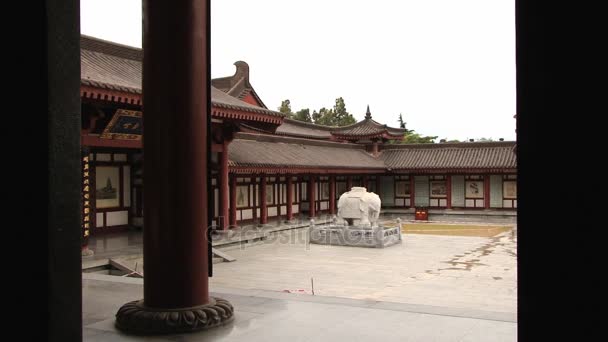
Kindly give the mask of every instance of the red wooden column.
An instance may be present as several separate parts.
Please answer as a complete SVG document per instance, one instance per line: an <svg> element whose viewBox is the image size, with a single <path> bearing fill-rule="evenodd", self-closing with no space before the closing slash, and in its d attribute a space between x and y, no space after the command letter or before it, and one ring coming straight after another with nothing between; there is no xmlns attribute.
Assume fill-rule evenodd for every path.
<svg viewBox="0 0 608 342"><path fill-rule="evenodd" d="M449 209L453 208L452 207L451 205L452 189L452 179L451 175L447 175L446 177L447 193L447 199L446 197L447 204L446 208Z"/></svg>
<svg viewBox="0 0 608 342"><path fill-rule="evenodd" d="M287 181L286 188L287 186L286 197L286 202L287 200L286 207L286 212L287 220L289 220L293 219L293 212L292 208L293 198L293 189L292 176L288 174L287 177Z"/></svg>
<svg viewBox="0 0 608 342"><path fill-rule="evenodd" d="M329 214L332 215L336 214L336 179L334 175L333 175L329 177L329 198L330 196L329 205Z"/></svg>
<svg viewBox="0 0 608 342"><path fill-rule="evenodd" d="M490 175L485 175L484 178L484 208L486 209L490 209Z"/></svg>
<svg viewBox="0 0 608 342"><path fill-rule="evenodd" d="M255 223L258 217L257 214L258 203L259 201L259 185L257 182L255 175L251 179L251 183L253 187L253 194L251 200L252 201L251 205L253 210L252 217ZM255 191L256 187L258 187L258 191Z"/></svg>
<svg viewBox="0 0 608 342"><path fill-rule="evenodd" d="M116 327L124 331L139 334L177 333L200 330L222 325L234 318L232 306L227 301L209 296L208 281L209 268L207 235L210 222L208 200L210 171L207 157L211 150L207 139L210 127L210 94L208 69L209 33L207 29L209 9L208 2L201 0L189 0L174 2L143 0L143 71L144 133L143 137L145 199L144 216L146 225L143 237L144 275L143 298L123 305L116 314ZM199 311L208 312L205 319L198 319ZM210 311L219 318L213 321Z"/></svg>
<svg viewBox="0 0 608 342"><path fill-rule="evenodd" d="M351 190L352 186L352 176L348 175L346 178L346 192L349 192Z"/></svg>
<svg viewBox="0 0 608 342"><path fill-rule="evenodd" d="M309 175L308 190L309 206L309 210L310 216L311 218L316 216L316 208L315 193L316 193L315 189L316 185L314 175Z"/></svg>
<svg viewBox="0 0 608 342"><path fill-rule="evenodd" d="M237 226L236 219L236 196L237 182L237 178L235 174L233 174L230 178L229 193L230 191L230 203L229 222L230 226L235 227Z"/></svg>
<svg viewBox="0 0 608 342"><path fill-rule="evenodd" d="M415 178L412 174L410 177L410 207L415 208Z"/></svg>
<svg viewBox="0 0 608 342"><path fill-rule="evenodd" d="M262 224L266 224L268 219L268 214L266 200L266 177L265 175L261 175L260 188L260 195L259 199L260 207L260 223Z"/></svg>
<svg viewBox="0 0 608 342"><path fill-rule="evenodd" d="M219 184L219 215L218 219L219 223L219 229L224 230L228 229L229 211L229 178L228 155L228 143L224 142L222 147L222 152L220 152L220 161Z"/></svg>

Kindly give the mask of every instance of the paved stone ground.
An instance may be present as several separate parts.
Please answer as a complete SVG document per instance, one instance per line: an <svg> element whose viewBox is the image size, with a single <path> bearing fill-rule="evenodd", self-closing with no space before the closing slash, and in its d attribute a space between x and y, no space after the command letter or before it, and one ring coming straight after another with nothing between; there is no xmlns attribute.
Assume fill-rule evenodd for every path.
<svg viewBox="0 0 608 342"><path fill-rule="evenodd" d="M469 309L508 313L516 318L517 300L517 262L515 233L509 231L490 238L480 237L410 234L404 234L402 244L383 249L307 244L305 228L281 233L259 245L246 248L229 249L225 252L237 258L236 262L214 264L214 275L211 279L211 290L214 286L254 290L299 291L312 294L311 277L314 283L314 295Z"/></svg>
<svg viewBox="0 0 608 342"><path fill-rule="evenodd" d="M280 291L294 291L311 294L314 286L315 295L469 309L475 309L506 313L516 316L517 304L517 272L516 239L513 229L492 237L484 237L414 234L403 234L403 243L383 249L309 244L307 240L307 229L296 229L273 234L263 243L243 248L237 247L221 249L238 260L237 261L214 264L214 276L210 279L211 289L215 286L226 288ZM116 260L133 269L137 266L137 271L143 270L143 260L139 252L131 255L115 256ZM118 249L104 253L119 254Z"/></svg>
<svg viewBox="0 0 608 342"><path fill-rule="evenodd" d="M234 262L215 263L210 288L212 294L230 300L236 308L235 321L232 325L194 334L140 337L126 335L114 329L114 315L122 304L143 297L143 279L83 273L83 332L85 341L339 341L517 341L517 274L516 235L513 230L491 237L454 236L404 233L403 244L381 249L307 244L307 228L275 233L266 241L246 248L235 247L222 250L238 259ZM141 263L141 235L131 233L127 235L108 236L95 241L96 258L89 257L85 263L99 263L108 257L118 257L126 263ZM311 277L314 281L314 297L311 292ZM302 292L285 294L284 290Z"/></svg>
<svg viewBox="0 0 608 342"><path fill-rule="evenodd" d="M234 342L271 341L300 341L304 342L335 341L447 341L517 341L517 322L494 313L475 310L456 310L449 308L307 295L258 290L241 290L216 288L211 294L229 300L235 308L235 319L232 324L204 332L185 334L142 337L127 335L116 329L114 315L123 304L143 297L143 279L84 273L83 278L83 340L100 342L131 341L230 341Z"/></svg>

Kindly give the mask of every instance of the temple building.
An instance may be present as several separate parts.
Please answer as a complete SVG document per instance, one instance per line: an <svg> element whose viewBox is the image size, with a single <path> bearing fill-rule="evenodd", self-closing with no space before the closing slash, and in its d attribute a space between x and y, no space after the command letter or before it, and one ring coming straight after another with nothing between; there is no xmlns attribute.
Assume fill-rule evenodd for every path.
<svg viewBox="0 0 608 342"><path fill-rule="evenodd" d="M445 214L455 211L477 213L487 211L515 213L517 206L517 171L515 141L415 144L393 143L403 139L406 130L389 127L374 120L369 106L363 120L349 126L331 127L302 122L286 118L284 114L267 108L250 83L248 64L237 60L235 75L211 80L211 145L213 224L217 229L228 229L242 224L267 223L273 219L289 220L335 214L337 201L340 195L354 186L362 186L380 195L383 209L397 211L413 217L414 208L423 207ZM83 184L83 224L85 236L143 225L143 161L142 144L142 50L82 35L81 40L81 85L82 121L81 132Z"/></svg>

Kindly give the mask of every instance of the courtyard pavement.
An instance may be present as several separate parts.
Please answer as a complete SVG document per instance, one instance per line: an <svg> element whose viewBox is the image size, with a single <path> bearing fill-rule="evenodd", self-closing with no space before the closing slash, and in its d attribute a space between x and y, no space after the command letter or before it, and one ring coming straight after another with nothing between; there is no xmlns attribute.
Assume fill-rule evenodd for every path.
<svg viewBox="0 0 608 342"><path fill-rule="evenodd" d="M510 231L490 238L478 237L417 234L403 234L402 244L384 248L371 248L307 244L307 229L300 229L277 234L260 245L245 248L225 249L226 253L234 257L237 261L214 264L214 274L210 281L211 289L215 286L255 290L296 291L312 294L313 290L316 296L331 296L358 299L485 310L507 313L516 318L517 298L517 275L516 242Z"/></svg>
<svg viewBox="0 0 608 342"><path fill-rule="evenodd" d="M122 304L143 297L143 279L83 273L83 321L85 341L211 341L328 341L333 340L376 341L517 341L517 276L516 234L511 230L492 237L479 237L419 234L403 234L403 243L382 249L308 244L306 237L307 229L293 229L276 232L263 241L246 247L234 245L221 249L238 260L214 264L214 274L210 281L211 294L230 300L235 307L236 317L232 325L200 333L143 338L124 335L113 327L114 315ZM101 261L105 254L119 256L141 265L136 252L138 244L137 234L130 236L120 248L97 248L96 260ZM99 239L93 242L99 247ZM125 257L121 250L131 256Z"/></svg>

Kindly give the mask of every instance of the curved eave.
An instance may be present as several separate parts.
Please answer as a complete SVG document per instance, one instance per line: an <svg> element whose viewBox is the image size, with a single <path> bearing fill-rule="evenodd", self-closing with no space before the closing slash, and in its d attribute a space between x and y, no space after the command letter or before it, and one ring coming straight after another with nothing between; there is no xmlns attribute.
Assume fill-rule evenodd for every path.
<svg viewBox="0 0 608 342"><path fill-rule="evenodd" d="M367 124L367 120L363 120L350 125L343 126L337 127L332 129L332 132L342 132L350 130L358 127ZM377 126L378 128L378 125L374 125Z"/></svg>
<svg viewBox="0 0 608 342"><path fill-rule="evenodd" d="M282 124L283 118L272 115L265 114L264 112L253 111L249 111L239 107L233 106L212 102L212 115L213 117L229 119L253 121L269 123L278 125Z"/></svg>
<svg viewBox="0 0 608 342"><path fill-rule="evenodd" d="M499 174L508 173L517 173L517 168L511 167L490 167L460 168L438 167L436 168L387 168L388 171L395 173L410 173L435 174L446 173L455 174L460 173L464 174L483 173L495 173Z"/></svg>
<svg viewBox="0 0 608 342"><path fill-rule="evenodd" d="M124 87L117 87L97 82L93 82L88 80L81 80L80 94L82 98L108 101L116 103L123 103L139 105L143 105L141 90ZM212 116L220 118L255 121L275 124L280 125L283 121L283 116L266 111L243 107L234 106L216 102L212 100Z"/></svg>
<svg viewBox="0 0 608 342"><path fill-rule="evenodd" d="M330 140L332 136L319 136L303 134L294 133L280 132L276 132L273 134L277 135L290 137L294 137L310 139L321 140Z"/></svg>
<svg viewBox="0 0 608 342"><path fill-rule="evenodd" d="M359 134L340 134L332 132L332 136L338 139L347 140L356 140L367 139L382 138L390 140L400 140L404 139L404 135L396 135L384 130L384 131L361 135Z"/></svg>
<svg viewBox="0 0 608 342"><path fill-rule="evenodd" d="M91 83L97 83L88 81L86 82L81 82L88 85L81 85L80 90L80 94L81 98L108 101L116 103L124 103L138 105L142 105L142 94L134 91L135 90L115 89L118 88L124 88L122 87L112 87L90 86Z"/></svg>
<svg viewBox="0 0 608 342"><path fill-rule="evenodd" d="M234 165L229 161L229 172L240 174L333 174L337 173L350 174L373 174L385 171L385 168L368 168L354 167L350 168L340 167L314 167L292 166L261 166L249 165L245 166L239 165Z"/></svg>
<svg viewBox="0 0 608 342"><path fill-rule="evenodd" d="M119 86L101 82L94 81L86 79L81 79L81 84L92 87L97 88L112 90L135 94L140 94L141 96L141 89L134 88L123 86Z"/></svg>
<svg viewBox="0 0 608 342"><path fill-rule="evenodd" d="M372 119L366 119L350 125L333 128L332 133L338 134L349 135L348 131L350 131L356 128L363 126L372 126L372 129L376 129L378 131L386 131L393 135L404 134L406 133L406 129L389 127L385 124L379 123Z"/></svg>
<svg viewBox="0 0 608 342"><path fill-rule="evenodd" d="M251 126L241 122L239 125L240 130L238 131L241 132L245 133L262 134L267 134L271 135L275 132L268 130L267 130L260 128Z"/></svg>

